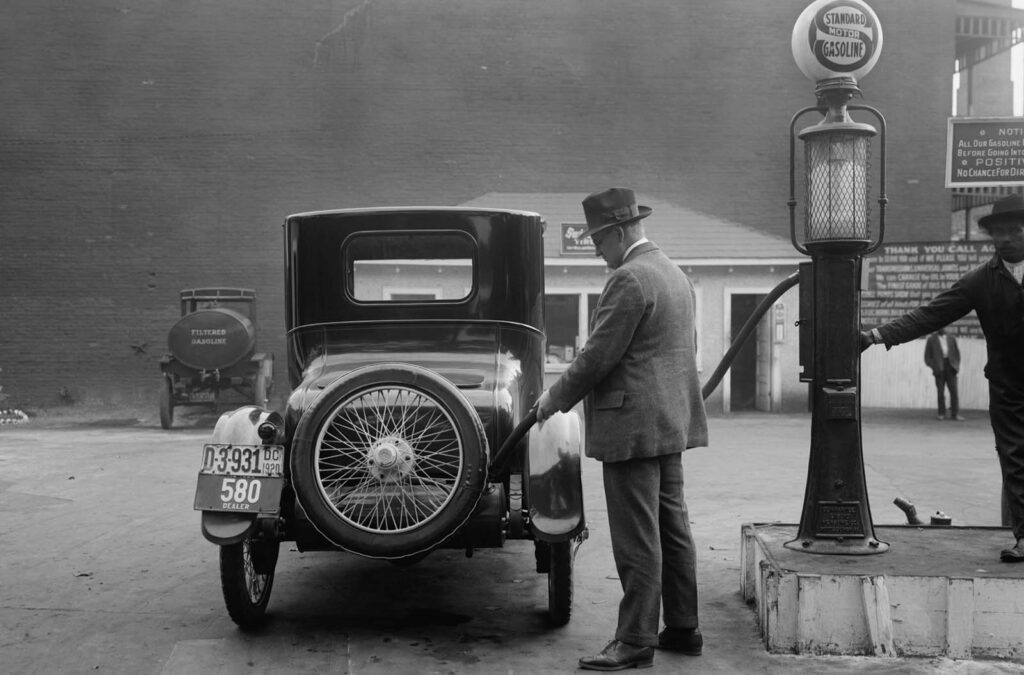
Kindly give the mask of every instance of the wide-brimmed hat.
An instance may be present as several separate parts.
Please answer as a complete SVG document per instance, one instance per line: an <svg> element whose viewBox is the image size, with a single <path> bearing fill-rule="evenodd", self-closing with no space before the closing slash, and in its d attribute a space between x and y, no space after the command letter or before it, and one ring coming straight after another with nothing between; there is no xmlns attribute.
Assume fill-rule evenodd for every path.
<svg viewBox="0 0 1024 675"><path fill-rule="evenodd" d="M988 229L992 224L1002 221L1011 220L1024 221L1024 199L1021 195L1014 193L996 202L993 206L991 213L980 218L978 222L980 228Z"/></svg>
<svg viewBox="0 0 1024 675"><path fill-rule="evenodd" d="M653 211L649 207L637 205L633 189L618 187L613 187L587 196L582 202L588 228L580 237L590 236L609 227L633 223L650 215Z"/></svg>

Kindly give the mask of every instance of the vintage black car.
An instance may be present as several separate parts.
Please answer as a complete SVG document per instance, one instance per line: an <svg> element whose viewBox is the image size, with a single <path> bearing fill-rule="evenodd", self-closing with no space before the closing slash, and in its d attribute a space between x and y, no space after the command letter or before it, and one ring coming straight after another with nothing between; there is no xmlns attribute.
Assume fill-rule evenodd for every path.
<svg viewBox="0 0 1024 675"><path fill-rule="evenodd" d="M159 392L159 412L162 429L173 427L174 409L179 406L201 406L223 410L225 405L235 406L246 401L267 407L273 383L273 355L257 351L255 319L255 290L243 288L212 287L185 289L180 292L180 318L168 331L168 351L160 360L162 379Z"/></svg>
<svg viewBox="0 0 1024 675"><path fill-rule="evenodd" d="M543 389L544 337L543 220L525 211L422 207L335 210L292 215L285 222L285 283L288 373L292 391L283 414L254 404L222 415L204 449L195 500L205 538L220 546L221 579L228 613L243 629L258 626L265 617L281 541L294 541L298 550L339 550L401 564L415 563L439 548L473 549L503 546L509 538L533 541L530 564L548 578L548 620L560 626L571 618L574 552L586 536L580 473L581 431L577 414L556 415L538 429L532 406Z"/></svg>

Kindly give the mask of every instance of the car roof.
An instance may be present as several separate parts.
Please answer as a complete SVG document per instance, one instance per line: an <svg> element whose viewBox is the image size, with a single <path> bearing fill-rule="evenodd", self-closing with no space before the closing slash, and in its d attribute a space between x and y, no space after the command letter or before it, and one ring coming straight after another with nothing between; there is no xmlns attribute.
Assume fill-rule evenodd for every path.
<svg viewBox="0 0 1024 675"><path fill-rule="evenodd" d="M333 215L360 215L398 213L503 213L525 216L540 216L536 212L517 209L478 207L413 206L389 206L384 207L347 208L339 209L316 210L292 214L288 216L289 219Z"/></svg>

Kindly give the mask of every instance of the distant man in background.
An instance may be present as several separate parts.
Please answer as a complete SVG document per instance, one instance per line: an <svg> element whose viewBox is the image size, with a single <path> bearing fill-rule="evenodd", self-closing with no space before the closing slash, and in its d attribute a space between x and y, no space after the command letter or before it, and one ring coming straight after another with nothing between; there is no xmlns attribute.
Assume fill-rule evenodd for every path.
<svg viewBox="0 0 1024 675"><path fill-rule="evenodd" d="M989 383L989 412L1003 479L1003 495L1016 545L1001 552L1000 559L1005 562L1024 562L1024 285L1024 199L1016 193L995 203L990 214L979 219L979 226L991 236L996 253L991 260L968 272L950 288L922 306L893 321L861 334L861 349L883 342L887 348L919 338L953 322L974 310L979 320L986 342L988 359L984 371Z"/></svg>
<svg viewBox="0 0 1024 675"><path fill-rule="evenodd" d="M937 418L941 420L946 419L947 412L946 407L945 392L948 387L950 400L949 419L954 420L964 420L959 414L959 403L957 383L957 375L960 365L960 355L956 339L952 334L947 334L944 327L941 327L928 337L925 348L924 357L925 364L931 369L934 376L937 393Z"/></svg>

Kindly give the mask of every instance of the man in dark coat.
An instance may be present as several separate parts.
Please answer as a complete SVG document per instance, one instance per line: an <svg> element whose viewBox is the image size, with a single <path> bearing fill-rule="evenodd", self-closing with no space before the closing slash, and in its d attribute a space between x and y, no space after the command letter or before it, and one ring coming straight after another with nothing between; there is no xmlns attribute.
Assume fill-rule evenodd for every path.
<svg viewBox="0 0 1024 675"><path fill-rule="evenodd" d="M949 289L938 295L927 305L920 307L893 321L861 335L862 348L882 342L888 347L918 338L975 311L986 339L987 355L985 374L989 382L989 412L1003 479L1003 502L1008 506L1010 524L1017 544L1001 552L1000 557L1003 562L1024 562L1024 286L1024 199L1014 194L995 203L992 212L979 220L979 225L990 234L996 252L992 259L966 274Z"/></svg>
<svg viewBox="0 0 1024 675"><path fill-rule="evenodd" d="M959 415L959 406L957 376L960 365L960 355L956 338L952 335L946 333L945 328L941 327L929 336L926 341L924 356L925 364L932 370L937 391L937 418L941 420L946 419L946 403L945 392L948 387L950 399L949 419L962 421L964 418Z"/></svg>
<svg viewBox="0 0 1024 675"><path fill-rule="evenodd" d="M686 275L654 244L646 240L641 222L652 210L636 204L632 189L614 188L592 194L582 201L590 238L612 271L592 316L590 335L583 349L560 378L537 401L537 416L540 423L556 411L567 411L584 399L587 456L601 460L613 555L623 591L615 637L598 656L580 659L582 669L615 670L652 665L654 646L699 656L703 642L698 623L695 553L683 493L682 450L707 444L707 422L695 359L694 289ZM658 634L662 603L667 628Z"/></svg>

